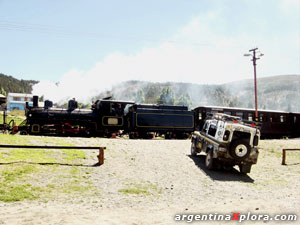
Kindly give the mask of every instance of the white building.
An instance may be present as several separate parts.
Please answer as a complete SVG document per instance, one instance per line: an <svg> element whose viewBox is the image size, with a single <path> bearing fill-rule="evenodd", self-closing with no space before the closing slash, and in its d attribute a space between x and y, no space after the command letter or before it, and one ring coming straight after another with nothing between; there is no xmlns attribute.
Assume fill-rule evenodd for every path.
<svg viewBox="0 0 300 225"><path fill-rule="evenodd" d="M15 110L24 110L26 102L28 102L31 107L33 103L33 96L32 94L14 93L8 93L7 98L7 109L8 111Z"/></svg>

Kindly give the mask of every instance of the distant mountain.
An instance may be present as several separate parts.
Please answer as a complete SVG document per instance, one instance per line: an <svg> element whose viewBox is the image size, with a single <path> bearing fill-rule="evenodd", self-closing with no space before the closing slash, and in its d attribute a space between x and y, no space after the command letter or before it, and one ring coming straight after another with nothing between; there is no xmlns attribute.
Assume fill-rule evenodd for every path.
<svg viewBox="0 0 300 225"><path fill-rule="evenodd" d="M300 75L280 75L276 76L260 78L257 80L258 102L258 108L264 109L277 110L281 110L291 112L300 112ZM245 107L254 108L254 80L244 80L230 83L224 85L225 88L230 91L233 96L236 96L239 101L240 106Z"/></svg>
<svg viewBox="0 0 300 225"><path fill-rule="evenodd" d="M178 83L174 82L158 83L139 81L126 81L114 86L110 91L102 92L93 98L94 100L112 95L114 99L118 99L136 101L142 99L144 104L145 103L156 104L159 96L162 92L164 88L168 88L172 90L175 100L180 98L184 95L188 95L192 104L188 105L192 108L206 105L238 107L249 108L254 108L254 80L242 80L220 85L204 85L188 83ZM300 75L282 75L280 76L275 76L260 78L257 80L258 100L258 108L262 109L279 110L293 112L300 112ZM139 95L143 94L143 98Z"/></svg>
<svg viewBox="0 0 300 225"><path fill-rule="evenodd" d="M30 80L19 80L11 76L5 75L1 73L0 74L0 90L3 90L7 93L11 92L16 93L26 93L30 94L32 91L32 86L37 83L38 83L38 81Z"/></svg>
<svg viewBox="0 0 300 225"><path fill-rule="evenodd" d="M110 91L101 92L91 100L101 99L112 95L113 99L134 101L140 103L156 104L162 99L162 95L168 93L173 100L174 104L181 105L186 105L192 108L200 106L220 106L250 108L254 108L254 81L249 79L218 85L206 85L187 83L168 82L162 83L155 82L137 81L134 80L122 82L112 87ZM280 75L260 78L257 80L258 100L258 109L280 110L290 112L300 112L300 75ZM4 89L4 92L31 93L33 85L39 82L32 80L19 80L12 77L0 73L0 90Z"/></svg>

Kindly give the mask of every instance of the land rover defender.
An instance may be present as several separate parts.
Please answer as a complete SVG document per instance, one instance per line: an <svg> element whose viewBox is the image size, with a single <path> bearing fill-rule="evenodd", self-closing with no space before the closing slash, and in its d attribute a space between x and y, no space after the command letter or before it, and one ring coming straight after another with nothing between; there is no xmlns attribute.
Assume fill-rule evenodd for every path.
<svg viewBox="0 0 300 225"><path fill-rule="evenodd" d="M257 126L248 124L244 122L238 117L228 115L219 113L215 113L211 118L207 119L201 131L193 131L191 142L191 155L194 156L202 152L206 153L205 166L209 169L214 169L220 167L229 168L238 165L241 173L250 173L251 167L254 163L256 165L259 152L257 147L260 137L260 131Z"/></svg>

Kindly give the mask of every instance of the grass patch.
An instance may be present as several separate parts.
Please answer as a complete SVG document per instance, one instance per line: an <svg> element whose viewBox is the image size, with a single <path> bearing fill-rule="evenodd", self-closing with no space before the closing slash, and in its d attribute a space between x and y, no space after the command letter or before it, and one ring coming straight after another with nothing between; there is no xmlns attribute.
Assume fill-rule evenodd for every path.
<svg viewBox="0 0 300 225"><path fill-rule="evenodd" d="M26 119L25 115L25 111L15 110L7 113L6 122L8 123L12 120L14 120L16 125L18 125ZM0 123L3 124L3 112L1 112L0 115Z"/></svg>
<svg viewBox="0 0 300 225"><path fill-rule="evenodd" d="M27 165L14 167L10 165L7 169L0 171L0 181L1 179L0 188L0 201L8 202L21 201L28 199L30 200L37 199L39 196L40 189L38 187L34 187L30 184L19 184L22 183L27 179L25 177L31 174L37 173L38 171L39 170L35 166L31 165Z"/></svg>
<svg viewBox="0 0 300 225"><path fill-rule="evenodd" d="M149 195L149 191L148 193L147 189L141 189L131 188L128 188L124 189L119 189L119 193L120 192L124 194L138 194Z"/></svg>
<svg viewBox="0 0 300 225"><path fill-rule="evenodd" d="M44 163L51 163L55 162L55 159L52 151L49 151L41 149L10 149L1 153L0 158L2 162L11 162L20 161L25 162Z"/></svg>
<svg viewBox="0 0 300 225"><path fill-rule="evenodd" d="M126 185L128 187L121 189L120 189L117 191L123 194L127 194L142 195L146 195L161 194L162 192L162 190L155 185L150 183L151 182L145 182L147 183L135 184L133 183Z"/></svg>
<svg viewBox="0 0 300 225"><path fill-rule="evenodd" d="M70 149L61 149L61 152L62 150L64 157L63 155L63 159L67 161L68 162L80 159L86 159L86 155L84 151L80 150Z"/></svg>
<svg viewBox="0 0 300 225"><path fill-rule="evenodd" d="M6 150L0 149L0 162L23 161L29 162L44 163L52 163L56 162L63 161L62 163L78 162L86 158L86 154L83 150L73 149L60 149L54 150L46 149L48 150L42 149L25 149L19 148L17 149L8 149ZM6 144L19 145L39 145L43 146L44 145L71 146L74 144L66 142L63 138L49 137L30 136L14 135L8 135L0 134L0 143ZM69 140L70 142L73 140Z"/></svg>
<svg viewBox="0 0 300 225"><path fill-rule="evenodd" d="M26 200L33 200L38 198L40 189L33 187L29 184L25 184L27 185L18 185L10 186L12 185L5 186L7 185L1 185L0 190L0 201L7 202L13 202Z"/></svg>
<svg viewBox="0 0 300 225"><path fill-rule="evenodd" d="M83 150L67 149L17 149L0 149L0 201L7 202L11 202L27 200L38 200L45 202L51 200L64 201L76 198L76 195L80 197L84 196L88 199L89 197L94 198L99 192L90 180L88 174L92 173L93 168L83 168L79 166L72 166L73 163L80 163L87 158L86 154ZM0 134L0 143L4 144L23 145L51 145L70 146L74 145L74 139L70 138L11 135L6 135ZM48 163L51 165L45 165L42 163Z"/></svg>
<svg viewBox="0 0 300 225"><path fill-rule="evenodd" d="M63 192L66 193L71 194L76 192L78 194L84 194L90 187L90 185L82 185L79 183L72 183L70 184L65 184L63 188Z"/></svg>
<svg viewBox="0 0 300 225"><path fill-rule="evenodd" d="M30 142L28 143L29 140L27 136L23 136L13 135L0 134L0 143L3 144L8 144L21 145L25 145L30 143Z"/></svg>
<svg viewBox="0 0 300 225"><path fill-rule="evenodd" d="M12 182L23 177L24 175L37 172L37 168L35 166L31 165L26 165L15 168L11 167L9 169L1 171L1 176L3 180L1 183L4 184L11 182Z"/></svg>

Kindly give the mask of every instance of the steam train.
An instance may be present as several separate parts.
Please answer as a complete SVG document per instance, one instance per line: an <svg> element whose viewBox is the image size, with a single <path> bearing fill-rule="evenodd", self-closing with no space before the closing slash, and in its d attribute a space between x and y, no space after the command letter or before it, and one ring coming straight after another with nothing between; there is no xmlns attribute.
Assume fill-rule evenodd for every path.
<svg viewBox="0 0 300 225"><path fill-rule="evenodd" d="M18 127L21 134L71 136L104 136L108 137L120 131L129 135L130 138L146 138L151 137L155 134L163 135L167 138L175 137L178 138L184 138L194 130L194 112L190 111L184 106L155 105L137 104L130 101L98 100L93 104L91 109L78 109L76 100L70 100L67 109L58 108L54 108L52 102L46 100L43 108L38 106L38 96L33 96L33 106L26 105L26 120Z"/></svg>
<svg viewBox="0 0 300 225"><path fill-rule="evenodd" d="M189 134L195 130L201 130L206 118L215 113L224 113L230 115L241 117L243 121L260 127L262 138L300 137L300 113L291 113L276 111L258 110L259 117L257 122L254 118L255 112L251 109L236 108L209 106L203 106L190 110L185 106L139 104L129 101L119 101L103 99L95 102L90 109L79 109L75 100L70 100L67 109L55 108L51 101L45 101L43 108L38 106L38 96L33 96L33 106L26 105L26 119L18 128L21 134L69 136L84 136L109 137L121 131L125 134L128 134L130 138L151 138L154 134L163 135L166 139L175 138L187 138Z"/></svg>

